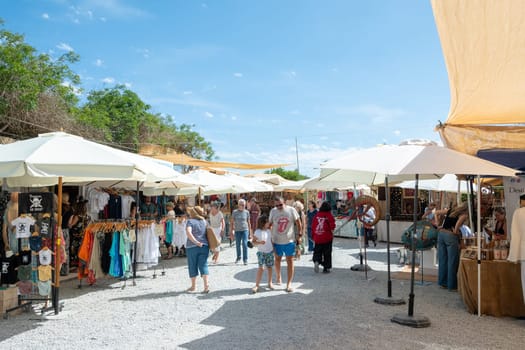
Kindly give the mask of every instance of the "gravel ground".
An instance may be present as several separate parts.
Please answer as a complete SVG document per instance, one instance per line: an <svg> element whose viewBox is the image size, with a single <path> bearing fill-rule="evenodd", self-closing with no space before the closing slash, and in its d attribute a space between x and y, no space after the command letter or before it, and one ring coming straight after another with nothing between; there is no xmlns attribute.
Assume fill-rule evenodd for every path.
<svg viewBox="0 0 525 350"><path fill-rule="evenodd" d="M286 293L283 285L272 291L264 289L255 295L249 293L254 284L257 266L255 250L249 250L250 258L247 266L233 264L235 249L225 245L219 264L210 266L210 280L211 292L207 294L183 292L190 285L184 258L178 258L163 262L166 274L161 276L161 269L146 271L139 271L135 286L113 279L100 280L96 286L77 289L75 279L61 284L61 299L64 303L64 310L58 315L35 312L24 313L0 321L0 349L51 349L66 348L89 349L243 349L247 348L266 349L280 348L339 349L523 349L525 341L525 320L485 316L480 318L467 312L458 294L439 289L435 283L425 286L415 286L415 313L427 316L431 322L431 327L416 329L391 323L393 314L409 312L407 306L385 306L372 302L376 296L386 296L386 248L383 243L369 250L369 264L373 269L366 279L364 273L351 271L349 267L358 263L358 244L356 240L340 238L334 241L334 268L331 274L314 273L310 256L304 256L296 264L295 293ZM408 298L410 286L409 281L393 280L394 297ZM392 271L400 270L402 266L392 265ZM202 281L198 280L198 290L202 289ZM283 280L287 277L283 263Z"/></svg>

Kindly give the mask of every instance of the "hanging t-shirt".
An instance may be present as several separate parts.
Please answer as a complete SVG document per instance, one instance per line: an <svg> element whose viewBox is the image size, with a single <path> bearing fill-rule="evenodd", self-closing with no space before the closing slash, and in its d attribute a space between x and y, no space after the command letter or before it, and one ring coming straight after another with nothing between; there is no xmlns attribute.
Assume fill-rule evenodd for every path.
<svg viewBox="0 0 525 350"><path fill-rule="evenodd" d="M23 295L27 295L32 293L32 288L33 284L32 281L26 280L22 280L16 283L18 288L19 294Z"/></svg>
<svg viewBox="0 0 525 350"><path fill-rule="evenodd" d="M51 281L49 280L45 281L38 281L37 284L39 292L39 295L44 296L49 296L51 291Z"/></svg>
<svg viewBox="0 0 525 350"><path fill-rule="evenodd" d="M38 279L41 281L47 281L51 279L52 267L49 265L42 265L38 266Z"/></svg>
<svg viewBox="0 0 525 350"><path fill-rule="evenodd" d="M32 268L32 266L28 265L19 265L17 269L17 276L20 281L24 281L31 280Z"/></svg>
<svg viewBox="0 0 525 350"><path fill-rule="evenodd" d="M31 260L32 256L31 250L23 250L18 253L18 263L21 265L27 265L31 264Z"/></svg>
<svg viewBox="0 0 525 350"><path fill-rule="evenodd" d="M45 248L39 251L39 263L42 265L50 265L52 260L52 252L50 249L46 248Z"/></svg>
<svg viewBox="0 0 525 350"><path fill-rule="evenodd" d="M47 235L49 234L50 224L50 217L44 217L38 224L38 225L40 228L40 234L43 235Z"/></svg>
<svg viewBox="0 0 525 350"><path fill-rule="evenodd" d="M11 226L15 226L16 234L16 238L26 238L30 237L31 233L31 226L35 224L35 219L30 216L28 216L24 215L17 218L12 221L11 222Z"/></svg>
<svg viewBox="0 0 525 350"><path fill-rule="evenodd" d="M10 256L12 257L6 257L2 258L1 263L1 284L12 284L16 283L17 275L16 270L17 264L16 259L17 259L15 255Z"/></svg>
<svg viewBox="0 0 525 350"><path fill-rule="evenodd" d="M29 237L29 245L31 249L31 250L37 252L41 250L42 246L42 237L37 234L36 234Z"/></svg>

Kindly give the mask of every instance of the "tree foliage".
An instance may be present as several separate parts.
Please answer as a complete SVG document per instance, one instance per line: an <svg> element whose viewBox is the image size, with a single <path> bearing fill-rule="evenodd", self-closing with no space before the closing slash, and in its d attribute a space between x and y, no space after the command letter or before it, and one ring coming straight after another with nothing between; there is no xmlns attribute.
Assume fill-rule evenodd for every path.
<svg viewBox="0 0 525 350"><path fill-rule="evenodd" d="M74 120L68 114L78 101L76 94L80 81L79 77L68 66L80 58L73 52L69 52L55 59L46 54L38 54L36 49L24 42L23 35L12 33L2 28L3 23L0 19L0 132L19 137L27 137L43 131L39 126L52 124L67 125L74 124Z"/></svg>
<svg viewBox="0 0 525 350"><path fill-rule="evenodd" d="M69 66L79 60L79 56L71 51L55 59L46 54L39 54L35 48L24 42L24 36L3 29L3 23L0 18L0 134L22 139L36 136L40 133L55 130L61 130L88 138L109 143L120 148L137 151L141 143L151 143L166 146L196 158L211 160L215 155L210 143L194 130L194 125L183 124L177 125L171 116L151 113L151 107L134 92L122 85L89 92L83 104L78 99L80 79Z"/></svg>
<svg viewBox="0 0 525 350"><path fill-rule="evenodd" d="M277 174L284 178L288 180L294 181L298 181L308 179L308 177L299 173L298 170L286 170L281 167L279 168L272 169L270 170L265 172L265 173L270 174Z"/></svg>

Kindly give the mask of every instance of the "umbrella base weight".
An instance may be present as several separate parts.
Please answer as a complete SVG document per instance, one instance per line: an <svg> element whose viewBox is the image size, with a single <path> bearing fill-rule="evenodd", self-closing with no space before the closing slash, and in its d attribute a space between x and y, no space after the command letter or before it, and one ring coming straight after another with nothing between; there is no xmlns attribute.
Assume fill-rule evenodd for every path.
<svg viewBox="0 0 525 350"><path fill-rule="evenodd" d="M355 264L357 265L353 265L350 269L353 271L371 271L372 269L371 270L370 266L362 264Z"/></svg>
<svg viewBox="0 0 525 350"><path fill-rule="evenodd" d="M379 304L386 305L394 305L392 306L398 305L402 305L406 304L405 300L400 298L386 297L376 297L374 300L374 302Z"/></svg>
<svg viewBox="0 0 525 350"><path fill-rule="evenodd" d="M416 314L412 316L410 316L405 313L401 314L400 312L399 314L395 314L391 321L398 324L415 328L425 328L430 326L430 320L426 317L425 316Z"/></svg>

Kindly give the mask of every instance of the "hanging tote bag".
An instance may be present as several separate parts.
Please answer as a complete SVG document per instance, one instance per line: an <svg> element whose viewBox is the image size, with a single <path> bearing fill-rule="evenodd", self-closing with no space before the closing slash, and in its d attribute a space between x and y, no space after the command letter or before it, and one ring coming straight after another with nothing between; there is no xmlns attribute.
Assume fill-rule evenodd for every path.
<svg viewBox="0 0 525 350"><path fill-rule="evenodd" d="M208 242L209 249L213 251L218 247L219 247L221 243L215 234L211 226L207 225L206 230L206 234Z"/></svg>

